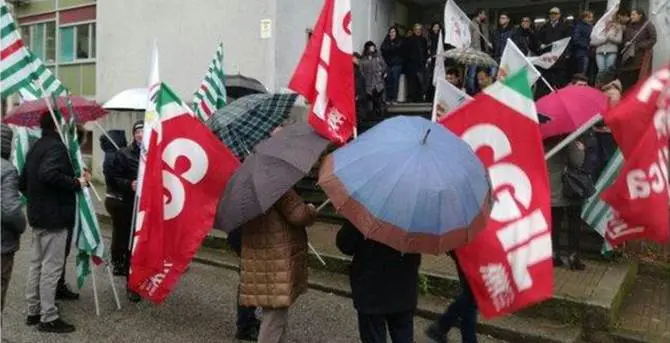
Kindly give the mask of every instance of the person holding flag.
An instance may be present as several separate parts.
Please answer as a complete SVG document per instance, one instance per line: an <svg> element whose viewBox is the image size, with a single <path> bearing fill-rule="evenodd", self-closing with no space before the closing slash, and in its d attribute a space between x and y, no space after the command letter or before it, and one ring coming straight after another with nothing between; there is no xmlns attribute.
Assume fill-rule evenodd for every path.
<svg viewBox="0 0 670 343"><path fill-rule="evenodd" d="M69 228L75 227L76 193L89 185L92 176L86 171L81 177L76 177L69 157L67 148L59 135L55 121L48 113L41 118L40 125L42 136L32 147L28 153L25 166L20 178L19 188L29 201L27 207L28 222L33 229L32 240L33 253L29 266L27 287L28 313L26 324L30 326L39 324L38 330L45 332L62 333L74 332L75 327L60 318L55 302L56 288L64 266L66 242Z"/></svg>
<svg viewBox="0 0 670 343"><path fill-rule="evenodd" d="M105 201L105 208L111 214L113 228L111 249L112 261L114 268L114 274L118 276L127 276L130 263L129 241L131 232L135 194L137 190L137 181L140 153L144 130L144 123L141 119L133 124L133 141L127 146L116 152L111 162L105 166L103 173L108 181L107 188L107 195ZM132 302L140 302L140 296L135 292L128 290L128 299Z"/></svg>

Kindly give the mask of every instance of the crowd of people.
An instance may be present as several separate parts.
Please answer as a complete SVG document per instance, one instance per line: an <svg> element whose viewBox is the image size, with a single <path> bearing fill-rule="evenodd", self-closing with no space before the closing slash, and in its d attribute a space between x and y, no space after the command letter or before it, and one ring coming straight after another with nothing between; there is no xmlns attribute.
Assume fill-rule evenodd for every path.
<svg viewBox="0 0 670 343"><path fill-rule="evenodd" d="M577 19L566 20L557 6L548 10L548 18L538 25L531 17L513 18L506 12L500 12L496 23L489 23L488 10L477 9L470 21L471 48L487 53L499 63L508 40L512 40L525 56L538 56L551 50L551 44L564 38L571 38L570 44L561 58L550 69L540 69L543 76L553 88L560 88L569 83L570 76L577 73L585 75L590 85L594 84L607 72L616 72L625 90L635 84L641 75L650 73L652 49L656 42L656 29L642 9L627 10L621 9L607 25L604 34L592 35L596 13L586 9ZM432 81L438 44L444 44L444 50L450 50L452 46L438 41L442 24L435 22L426 33L422 24L416 24L405 34L397 24L389 28L379 50L374 42L366 42L357 62L361 70L365 91L362 86L359 100L364 101L365 115L378 116L385 104L393 104L397 102L403 74L406 87L406 102L431 102L434 90ZM478 93L496 74L494 69L470 66L460 69L460 82L456 85L472 95ZM544 84L539 84L535 92L538 97L551 92ZM455 62L446 60L447 70L458 67Z"/></svg>

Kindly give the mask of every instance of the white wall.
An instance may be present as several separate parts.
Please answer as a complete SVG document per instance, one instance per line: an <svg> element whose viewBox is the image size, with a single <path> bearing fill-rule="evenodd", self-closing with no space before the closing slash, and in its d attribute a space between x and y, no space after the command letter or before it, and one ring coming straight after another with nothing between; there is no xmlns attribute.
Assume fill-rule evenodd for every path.
<svg viewBox="0 0 670 343"><path fill-rule="evenodd" d="M166 82L185 100L190 100L194 91L198 87L219 42L223 41L225 48L225 71L229 74L238 72L258 79L266 85L273 85L274 67L274 39L260 40L260 19L274 19L276 0L200 0L195 4L181 0L104 0L97 3L97 101L104 102L118 92L128 88L146 86L152 40L156 39L159 47L161 79Z"/></svg>
<svg viewBox="0 0 670 343"><path fill-rule="evenodd" d="M653 66L654 70L658 69L667 64L670 59L670 5L667 5L659 11L655 17L653 17L657 32L657 42L654 48ZM665 0L651 0L651 7L647 13L658 9Z"/></svg>

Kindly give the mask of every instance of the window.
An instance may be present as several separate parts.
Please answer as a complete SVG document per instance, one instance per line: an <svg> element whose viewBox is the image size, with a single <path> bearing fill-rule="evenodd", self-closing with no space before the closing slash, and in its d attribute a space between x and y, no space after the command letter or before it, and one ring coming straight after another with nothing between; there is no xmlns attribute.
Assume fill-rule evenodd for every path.
<svg viewBox="0 0 670 343"><path fill-rule="evenodd" d="M25 25L21 27L21 36L25 46L29 47L32 52L38 57L47 63L55 63L55 22L51 21L51 22L40 23L31 25Z"/></svg>
<svg viewBox="0 0 670 343"><path fill-rule="evenodd" d="M88 23L73 26L61 27L60 32L60 50L59 54L61 62L73 62L79 60L87 60L95 58L95 23Z"/></svg>

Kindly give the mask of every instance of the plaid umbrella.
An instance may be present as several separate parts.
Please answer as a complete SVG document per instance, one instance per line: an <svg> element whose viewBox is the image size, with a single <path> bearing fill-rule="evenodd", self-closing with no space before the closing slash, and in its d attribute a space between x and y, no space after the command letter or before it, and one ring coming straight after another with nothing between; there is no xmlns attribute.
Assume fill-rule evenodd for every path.
<svg viewBox="0 0 670 343"><path fill-rule="evenodd" d="M498 65L494 59L487 54L481 51L471 48L458 48L449 50L443 53L443 56L446 58L452 59L461 64L468 65L482 66L489 67L497 67Z"/></svg>
<svg viewBox="0 0 670 343"><path fill-rule="evenodd" d="M250 154L258 143L269 137L272 131L286 119L297 98L297 94L253 94L241 98L218 110L207 122L208 127L217 135L222 142L228 146L238 158L243 158Z"/></svg>

